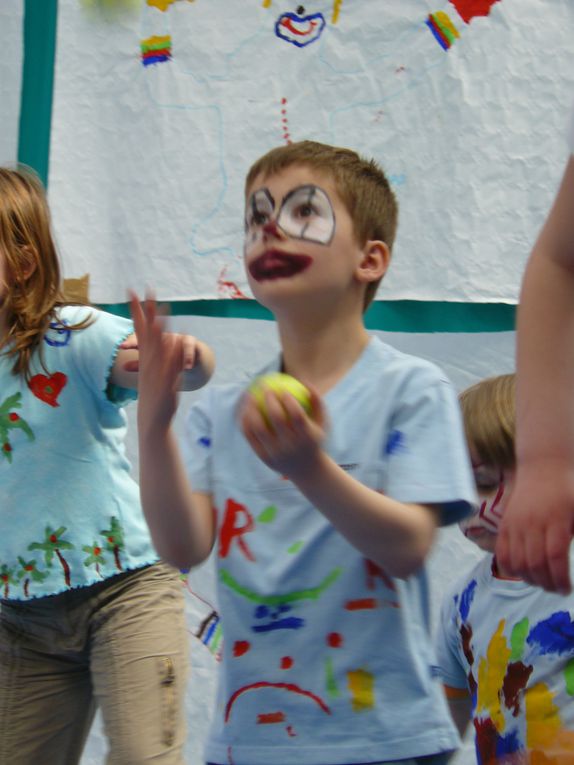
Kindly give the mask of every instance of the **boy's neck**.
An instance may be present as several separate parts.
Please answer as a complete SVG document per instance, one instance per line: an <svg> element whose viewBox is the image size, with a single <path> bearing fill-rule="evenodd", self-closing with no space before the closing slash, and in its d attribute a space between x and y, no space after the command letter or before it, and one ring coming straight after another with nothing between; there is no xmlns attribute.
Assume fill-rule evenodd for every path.
<svg viewBox="0 0 574 765"><path fill-rule="evenodd" d="M313 386L320 394L324 394L342 378L358 359L369 341L369 336L366 331L362 320L355 317L333 321L327 317L315 317L311 319L308 315L303 319L283 320L278 317L278 322L284 371Z"/></svg>
<svg viewBox="0 0 574 765"><path fill-rule="evenodd" d="M519 577L513 576L507 571L503 568L501 568L495 555L492 560L491 568L493 576L498 579L504 580L519 581L524 581Z"/></svg>

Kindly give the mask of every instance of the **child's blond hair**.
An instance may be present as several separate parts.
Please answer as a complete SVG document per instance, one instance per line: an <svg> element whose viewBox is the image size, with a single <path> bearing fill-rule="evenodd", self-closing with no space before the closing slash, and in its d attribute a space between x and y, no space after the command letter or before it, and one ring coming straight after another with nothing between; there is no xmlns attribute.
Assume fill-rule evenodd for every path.
<svg viewBox="0 0 574 765"><path fill-rule="evenodd" d="M484 464L511 470L515 465L515 374L508 374L482 380L461 393L459 399L461 405L467 442Z"/></svg>
<svg viewBox="0 0 574 765"><path fill-rule="evenodd" d="M30 364L33 353L37 350L43 364L42 340L51 323L56 317L56 308L63 304L60 267L51 231L49 210L45 192L40 180L31 168L21 167L15 169L0 167L0 257L4 258L6 279L4 304L7 333L0 340L0 347L7 356L14 359L13 372L28 378L30 374ZM87 326L89 319L69 329L78 329Z"/></svg>
<svg viewBox="0 0 574 765"><path fill-rule="evenodd" d="M375 161L362 158L355 151L311 141L302 141L274 148L255 162L247 173L245 185L247 195L256 177L260 175L264 178L278 173L291 165L308 166L334 180L337 191L352 218L354 235L361 246L370 240L384 241L392 251L398 220L398 202L383 171ZM364 307L368 306L375 296L380 280L367 284Z"/></svg>

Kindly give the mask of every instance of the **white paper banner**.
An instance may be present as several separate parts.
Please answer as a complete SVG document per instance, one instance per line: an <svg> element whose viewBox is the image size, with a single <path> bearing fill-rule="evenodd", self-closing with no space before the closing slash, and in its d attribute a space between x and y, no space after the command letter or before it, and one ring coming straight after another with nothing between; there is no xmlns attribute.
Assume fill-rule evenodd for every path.
<svg viewBox="0 0 574 765"><path fill-rule="evenodd" d="M13 164L17 161L18 147L18 139L23 53L23 0L12 0L0 4L0 49L2 53L2 74L0 78L0 164Z"/></svg>
<svg viewBox="0 0 574 765"><path fill-rule="evenodd" d="M565 133L568 111L574 95L574 4L569 0L312 0L303 6L278 0L142 0L132 12L110 18L87 12L85 0L60 0L50 173L50 197L67 277L91 273L91 299L102 302L124 301L126 287L153 286L163 300L249 296L242 268L243 178L251 162L274 145L306 138L349 146L382 162L400 201L401 217L393 264L382 294L385 298L515 302L525 259L553 198L567 154Z"/></svg>

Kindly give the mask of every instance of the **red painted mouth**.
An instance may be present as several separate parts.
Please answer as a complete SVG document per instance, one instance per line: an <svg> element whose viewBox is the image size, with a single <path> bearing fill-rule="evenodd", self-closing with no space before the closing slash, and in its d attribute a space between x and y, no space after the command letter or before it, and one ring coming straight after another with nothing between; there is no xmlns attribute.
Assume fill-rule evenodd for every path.
<svg viewBox="0 0 574 765"><path fill-rule="evenodd" d="M271 280L291 277L307 269L312 264L312 258L306 255L290 254L275 250L271 250L264 253L249 265L249 271L252 277L257 281Z"/></svg>

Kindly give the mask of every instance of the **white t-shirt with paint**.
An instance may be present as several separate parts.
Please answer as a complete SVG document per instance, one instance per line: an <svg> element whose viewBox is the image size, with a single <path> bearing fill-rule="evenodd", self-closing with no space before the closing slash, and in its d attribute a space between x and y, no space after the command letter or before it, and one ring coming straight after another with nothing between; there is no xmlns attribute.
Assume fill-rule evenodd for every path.
<svg viewBox="0 0 574 765"><path fill-rule="evenodd" d="M189 472L194 489L211 493L217 516L218 598L224 641L217 701L205 758L208 762L297 765L319 765L403 759L457 748L458 737L446 708L430 635L428 576L424 567L406 581L392 578L353 547L290 482L263 464L251 450L236 421L237 405L246 385L206 387L188 420ZM358 361L324 398L330 424L325 448L329 455L356 479L403 502L434 503L442 508L444 523L455 522L470 511L475 497L456 395L450 383L432 363L400 353L373 337Z"/></svg>

